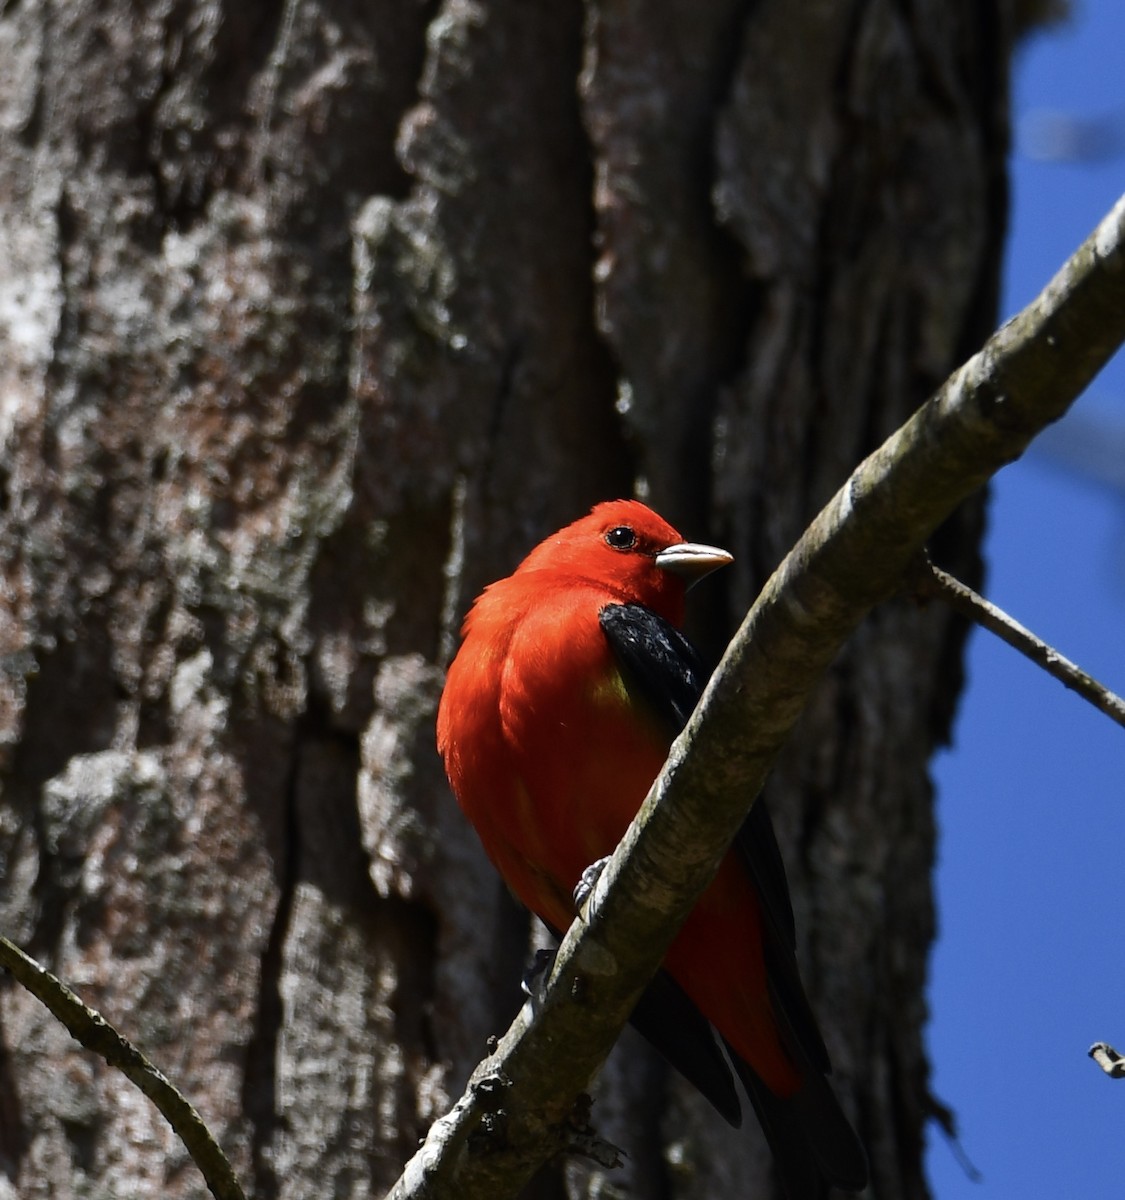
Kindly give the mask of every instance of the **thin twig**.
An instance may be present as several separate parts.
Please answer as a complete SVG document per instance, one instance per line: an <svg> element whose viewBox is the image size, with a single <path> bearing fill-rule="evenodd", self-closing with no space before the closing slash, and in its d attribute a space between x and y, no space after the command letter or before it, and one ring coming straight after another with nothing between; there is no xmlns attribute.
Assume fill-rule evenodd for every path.
<svg viewBox="0 0 1125 1200"><path fill-rule="evenodd" d="M917 594L922 597L938 596L967 618L993 633L1073 691L1081 696L1121 726L1125 728L1125 701L990 602L951 575L922 557L912 580Z"/></svg>
<svg viewBox="0 0 1125 1200"><path fill-rule="evenodd" d="M945 1137L951 1153L968 1180L973 1183L983 1183L983 1175L969 1157L961 1141L957 1125L956 1113L931 1093L927 1097L927 1114L937 1125Z"/></svg>
<svg viewBox="0 0 1125 1200"><path fill-rule="evenodd" d="M48 1008L80 1044L101 1056L109 1065L118 1069L149 1097L183 1142L193 1160L202 1173L210 1191L219 1200L245 1200L245 1195L226 1156L196 1110L153 1064L96 1011L84 1004L75 993L7 938L0 937L0 962L22 986Z"/></svg>
<svg viewBox="0 0 1125 1200"><path fill-rule="evenodd" d="M1088 1054L1106 1074L1112 1078L1120 1078L1125 1077L1125 1058L1108 1043L1097 1042L1090 1047Z"/></svg>

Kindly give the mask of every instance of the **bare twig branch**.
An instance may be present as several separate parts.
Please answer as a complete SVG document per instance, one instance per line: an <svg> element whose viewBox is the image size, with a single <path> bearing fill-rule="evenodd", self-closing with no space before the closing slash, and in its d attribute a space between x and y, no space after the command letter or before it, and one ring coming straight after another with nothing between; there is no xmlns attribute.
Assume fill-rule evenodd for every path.
<svg viewBox="0 0 1125 1200"><path fill-rule="evenodd" d="M539 1165L565 1146L565 1124L684 919L720 862L813 688L848 636L872 607L895 592L912 560L938 525L997 470L1020 455L1037 432L1061 415L1125 338L1125 197L1032 305L995 334L907 423L855 471L776 571L747 616L644 804L563 943L533 1022L526 1004L490 1059L480 1065L452 1112L438 1121L390 1194L396 1200L497 1200L514 1195ZM501 1136L479 1141L486 1113Z"/></svg>
<svg viewBox="0 0 1125 1200"><path fill-rule="evenodd" d="M1125 1058L1110 1045L1104 1042L1096 1042L1090 1047L1088 1054L1106 1074L1112 1078L1120 1078L1125 1077Z"/></svg>
<svg viewBox="0 0 1125 1200"><path fill-rule="evenodd" d="M999 608L948 573L935 566L927 557L917 559L916 572L911 582L917 594L923 598L940 597L969 619L993 633L1092 704L1120 725L1125 727L1125 701L1020 624Z"/></svg>
<svg viewBox="0 0 1125 1200"><path fill-rule="evenodd" d="M229 1162L197 1111L149 1060L98 1013L84 1004L75 993L7 938L0 937L0 962L22 986L48 1008L80 1044L98 1054L110 1065L121 1071L152 1101L180 1138L203 1175L210 1191L219 1200L246 1200Z"/></svg>
<svg viewBox="0 0 1125 1200"><path fill-rule="evenodd" d="M937 1125L945 1137L951 1153L968 1180L973 1183L983 1182L983 1175L969 1157L960 1139L956 1116L953 1110L930 1092L927 1097L928 1107L928 1115Z"/></svg>

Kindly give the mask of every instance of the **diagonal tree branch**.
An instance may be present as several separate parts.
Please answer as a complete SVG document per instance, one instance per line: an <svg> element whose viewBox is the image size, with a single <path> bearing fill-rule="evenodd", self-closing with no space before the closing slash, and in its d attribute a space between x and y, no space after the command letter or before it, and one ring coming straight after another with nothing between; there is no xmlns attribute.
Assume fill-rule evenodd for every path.
<svg viewBox="0 0 1125 1200"><path fill-rule="evenodd" d="M1063 414L1125 337L1125 197L1030 306L998 331L906 424L860 465L783 561L749 612L640 812L561 946L546 991L533 1016L527 1004L491 1056L478 1067L453 1111L438 1121L390 1194L395 1200L494 1200L514 1195L540 1164L568 1145L576 1099L587 1088L683 919L712 876L817 681L863 616L898 588L904 573L935 528L991 475L1020 455L1037 432Z"/></svg>

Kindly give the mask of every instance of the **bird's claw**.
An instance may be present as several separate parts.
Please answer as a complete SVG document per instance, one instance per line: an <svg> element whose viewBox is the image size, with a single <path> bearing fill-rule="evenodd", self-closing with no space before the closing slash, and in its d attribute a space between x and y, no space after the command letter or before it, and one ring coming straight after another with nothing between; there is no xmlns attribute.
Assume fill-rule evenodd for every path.
<svg viewBox="0 0 1125 1200"><path fill-rule="evenodd" d="M521 978L521 989L535 1007L542 1001L547 981L556 956L556 950L552 948L541 948L535 951L534 959Z"/></svg>
<svg viewBox="0 0 1125 1200"><path fill-rule="evenodd" d="M573 892L573 898L576 911L580 912L589 900L603 872L611 859L608 855L593 862L585 868Z"/></svg>

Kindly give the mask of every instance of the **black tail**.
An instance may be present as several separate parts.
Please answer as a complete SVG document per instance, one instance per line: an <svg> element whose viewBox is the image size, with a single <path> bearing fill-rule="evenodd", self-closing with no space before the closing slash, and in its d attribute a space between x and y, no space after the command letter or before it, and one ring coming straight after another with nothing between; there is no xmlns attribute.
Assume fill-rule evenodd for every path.
<svg viewBox="0 0 1125 1200"><path fill-rule="evenodd" d="M779 1097L768 1089L751 1069L728 1047L728 1051L754 1108L771 1149L787 1200L824 1200L832 1186L850 1192L860 1192L868 1183L868 1167L864 1150L842 1109L827 1079L816 1070L808 1071L801 1089L791 1097Z"/></svg>

